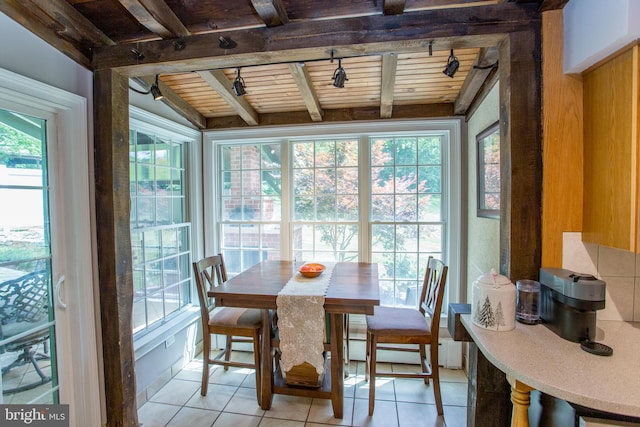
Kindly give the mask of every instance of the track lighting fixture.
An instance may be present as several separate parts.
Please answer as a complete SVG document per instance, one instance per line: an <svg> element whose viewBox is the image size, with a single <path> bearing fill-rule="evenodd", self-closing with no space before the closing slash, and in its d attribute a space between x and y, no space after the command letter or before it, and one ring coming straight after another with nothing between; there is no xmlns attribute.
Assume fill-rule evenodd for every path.
<svg viewBox="0 0 640 427"><path fill-rule="evenodd" d="M163 99L164 97L162 93L159 88L158 81L158 75L156 75L156 79L154 84L151 86L150 91L155 101L157 101Z"/></svg>
<svg viewBox="0 0 640 427"><path fill-rule="evenodd" d="M237 75L233 83L233 89L236 96L242 96L246 94L245 85L244 81L241 76L240 73L240 67L238 67L237 70Z"/></svg>
<svg viewBox="0 0 640 427"><path fill-rule="evenodd" d="M348 80L345 70L342 68L341 63L341 58L337 61L339 62L338 67L334 72L332 79L333 79L333 86L339 88L343 88L344 86L345 81L349 81Z"/></svg>
<svg viewBox="0 0 640 427"><path fill-rule="evenodd" d="M451 78L453 78L459 67L459 62L457 58L458 57L455 57L453 49L451 49L451 52L446 66L444 70L443 71L444 74Z"/></svg>
<svg viewBox="0 0 640 427"><path fill-rule="evenodd" d="M157 101L163 99L164 97L160 89L159 88L159 77L157 74L155 77L155 83L153 83L147 91L142 91L135 88L129 85L129 89L132 90L137 93L144 95L152 94L154 100ZM146 85L146 82L142 83Z"/></svg>

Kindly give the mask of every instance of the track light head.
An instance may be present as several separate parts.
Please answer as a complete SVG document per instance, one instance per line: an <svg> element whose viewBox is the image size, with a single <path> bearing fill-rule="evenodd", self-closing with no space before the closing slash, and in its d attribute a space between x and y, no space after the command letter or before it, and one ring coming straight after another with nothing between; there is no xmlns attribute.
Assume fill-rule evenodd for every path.
<svg viewBox="0 0 640 427"><path fill-rule="evenodd" d="M158 81L158 75L156 75L156 80L154 84L150 87L150 91L155 101L157 101L163 99L164 97L162 93L159 88Z"/></svg>
<svg viewBox="0 0 640 427"><path fill-rule="evenodd" d="M349 81L348 80L345 70L342 68L341 63L341 59L339 59L339 63L338 67L334 72L332 79L333 79L333 86L339 88L343 88L344 86L345 81Z"/></svg>
<svg viewBox="0 0 640 427"><path fill-rule="evenodd" d="M443 71L444 74L451 78L453 78L459 67L459 62L457 58L458 57L455 57L453 49L451 49L451 52L446 66L444 70Z"/></svg>
<svg viewBox="0 0 640 427"><path fill-rule="evenodd" d="M245 85L244 81L240 75L240 68L237 68L237 75L234 81L232 86L235 94L237 96L242 96L246 94Z"/></svg>

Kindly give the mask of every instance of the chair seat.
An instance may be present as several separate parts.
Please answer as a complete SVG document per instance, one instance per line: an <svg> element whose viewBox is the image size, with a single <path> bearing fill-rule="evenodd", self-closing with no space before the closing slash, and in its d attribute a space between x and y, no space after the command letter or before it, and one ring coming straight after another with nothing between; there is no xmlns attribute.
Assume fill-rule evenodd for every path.
<svg viewBox="0 0 640 427"><path fill-rule="evenodd" d="M373 315L366 315L367 328L369 332L377 335L396 336L431 336L431 328L425 317L417 309L379 306L375 306Z"/></svg>
<svg viewBox="0 0 640 427"><path fill-rule="evenodd" d="M262 320L261 317L262 315L261 310L244 308L228 307L218 307L211 312L208 324L211 326L238 327L246 327L260 329Z"/></svg>

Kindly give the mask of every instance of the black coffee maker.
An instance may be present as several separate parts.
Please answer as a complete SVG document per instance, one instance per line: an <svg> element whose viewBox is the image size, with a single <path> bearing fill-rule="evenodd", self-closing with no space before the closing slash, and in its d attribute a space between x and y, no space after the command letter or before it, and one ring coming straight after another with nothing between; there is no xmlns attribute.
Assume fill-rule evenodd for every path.
<svg viewBox="0 0 640 427"><path fill-rule="evenodd" d="M541 268L540 273L541 294L540 299L540 318L543 324L562 338L575 342L594 341L596 332L596 311L605 308L605 282L596 278L592 275L576 273L568 270L556 268Z"/></svg>

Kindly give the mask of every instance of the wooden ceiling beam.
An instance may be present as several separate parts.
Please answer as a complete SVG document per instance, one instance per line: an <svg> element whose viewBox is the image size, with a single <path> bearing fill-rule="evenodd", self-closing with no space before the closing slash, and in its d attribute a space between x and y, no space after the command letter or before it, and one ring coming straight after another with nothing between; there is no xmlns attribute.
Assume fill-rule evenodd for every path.
<svg viewBox="0 0 640 427"><path fill-rule="evenodd" d="M251 0L251 3L256 11L267 27L279 26L288 23L289 20L285 5L282 0Z"/></svg>
<svg viewBox="0 0 640 427"><path fill-rule="evenodd" d="M428 118L449 117L453 115L453 104L449 103L427 104L395 106L393 119L421 119ZM362 107L358 108L334 109L324 110L323 122L368 121L380 120L378 107ZM307 124L313 123L306 111L260 114L259 119L261 126L277 126ZM248 123L236 116L207 118L207 130L215 129L246 128Z"/></svg>
<svg viewBox="0 0 640 427"><path fill-rule="evenodd" d="M137 44L137 49L142 53L142 57L132 54L130 44L96 48L93 65L95 69L114 68L128 76L157 74L167 72L179 72L253 65L325 59L329 57L328 49L334 49L339 57L359 56L392 52L411 52L423 49L426 44L433 42L433 50L447 50L451 48L482 47L495 46L506 34L516 31L528 31L540 25L540 18L535 5L517 5L510 3L502 3L478 8L444 9L421 11L389 16L380 15L305 22L291 22L285 26L246 29L227 32L192 35L184 38L185 48L176 51L171 40L150 41ZM220 35L233 39L237 45L232 49L217 48Z"/></svg>
<svg viewBox="0 0 640 427"><path fill-rule="evenodd" d="M162 0L118 0L141 25L163 38L172 38L190 35L189 31L166 3Z"/></svg>
<svg viewBox="0 0 640 427"><path fill-rule="evenodd" d="M393 15L400 14L404 13L404 11L406 0L383 0L383 11L384 15Z"/></svg>
<svg viewBox="0 0 640 427"><path fill-rule="evenodd" d="M233 91L232 84L226 76L221 70L215 70L213 71L199 71L198 75L214 89L238 114L248 125L257 126L259 123L259 118L257 113L250 105L244 97L236 96Z"/></svg>
<svg viewBox="0 0 640 427"><path fill-rule="evenodd" d="M206 118L201 114L181 97L175 93L172 89L161 81L158 81L158 86L163 96L163 97L160 101L171 108L178 114L183 117L199 129L204 129L206 126ZM146 76L144 77L135 77L131 79L142 87L144 91L149 91L151 86L155 83L155 76Z"/></svg>
<svg viewBox="0 0 640 427"><path fill-rule="evenodd" d="M465 114L467 110L482 87L485 81L490 74L498 65L498 51L496 46L489 48L482 48L479 53L471 69L468 74L454 103L454 114Z"/></svg>
<svg viewBox="0 0 640 427"><path fill-rule="evenodd" d="M397 54L392 53L382 55L382 72L381 81L380 104L380 118L388 118L392 117L394 95L397 64Z"/></svg>
<svg viewBox="0 0 640 427"><path fill-rule="evenodd" d="M308 70L304 63L291 63L289 67L290 72L299 90L311 118L315 122L323 121L323 112L321 107Z"/></svg>
<svg viewBox="0 0 640 427"><path fill-rule="evenodd" d="M0 1L0 11L14 20L52 46L78 63L91 69L91 47L96 46L110 46L116 44L65 0L29 0L27 1Z"/></svg>

